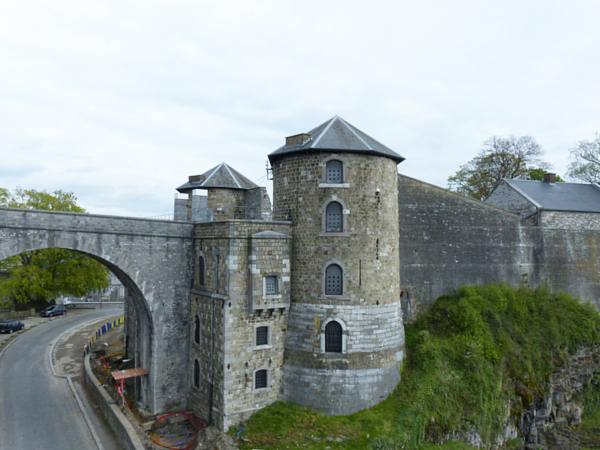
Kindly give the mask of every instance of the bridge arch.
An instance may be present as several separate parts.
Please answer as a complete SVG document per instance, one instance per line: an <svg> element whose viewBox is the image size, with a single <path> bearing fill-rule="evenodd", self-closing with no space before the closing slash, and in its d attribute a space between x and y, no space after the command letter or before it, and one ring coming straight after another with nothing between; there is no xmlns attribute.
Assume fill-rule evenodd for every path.
<svg viewBox="0 0 600 450"><path fill-rule="evenodd" d="M150 374L141 381L140 402L152 413L185 409L187 401L188 381L187 358L189 342L189 289L192 278L192 223L151 220L72 213L0 208L0 260L28 251L56 248L67 249L89 256L106 266L128 290L129 296L125 308L127 341L128 351Z"/></svg>

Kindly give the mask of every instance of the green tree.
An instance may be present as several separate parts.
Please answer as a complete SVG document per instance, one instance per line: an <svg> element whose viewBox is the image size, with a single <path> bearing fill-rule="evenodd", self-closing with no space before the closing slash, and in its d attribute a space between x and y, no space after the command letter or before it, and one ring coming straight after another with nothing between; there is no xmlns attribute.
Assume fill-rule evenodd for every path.
<svg viewBox="0 0 600 450"><path fill-rule="evenodd" d="M484 200L501 180L505 178L511 179L518 178L527 179L529 172L545 171L552 166L541 159L544 153L542 147L530 136L517 137L512 136L505 137L494 136L484 141L483 146L478 155L466 164L460 167L456 174L448 178L448 188L463 195L472 197L479 200Z"/></svg>
<svg viewBox="0 0 600 450"><path fill-rule="evenodd" d="M525 178L527 180L539 181L543 181L544 179L544 175L548 172L546 171L548 170L539 168L537 169L530 169ZM564 180L558 175L556 175L556 177L555 181L558 182L564 182Z"/></svg>
<svg viewBox="0 0 600 450"><path fill-rule="evenodd" d="M571 157L574 161L569 164L568 171L569 176L586 182L600 184L600 136L597 132L593 141L580 141L575 148L570 149Z"/></svg>
<svg viewBox="0 0 600 450"><path fill-rule="evenodd" d="M44 249L25 252L0 261L0 274L5 275L0 281L0 298L13 299L18 304L25 304L41 306L49 299L64 295L82 296L89 292L101 290L109 286L108 276L109 272L107 268L95 260L85 255L65 249ZM44 191L17 189L13 192L0 187L0 206L4 207L61 211L85 213L85 210L76 204L76 197L71 193L58 190L50 194Z"/></svg>

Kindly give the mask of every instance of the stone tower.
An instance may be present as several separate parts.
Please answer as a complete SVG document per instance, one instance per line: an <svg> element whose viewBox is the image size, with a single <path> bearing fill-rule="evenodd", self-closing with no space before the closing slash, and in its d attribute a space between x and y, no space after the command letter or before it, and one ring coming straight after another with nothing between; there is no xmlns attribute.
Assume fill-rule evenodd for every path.
<svg viewBox="0 0 600 450"><path fill-rule="evenodd" d="M268 155L273 171L274 219L292 221L291 302L283 365L282 399L329 414L349 414L380 402L391 392L400 379L399 364L404 355L404 336L400 299L399 232L397 164L405 159L337 116L309 132L286 138L286 145Z"/></svg>

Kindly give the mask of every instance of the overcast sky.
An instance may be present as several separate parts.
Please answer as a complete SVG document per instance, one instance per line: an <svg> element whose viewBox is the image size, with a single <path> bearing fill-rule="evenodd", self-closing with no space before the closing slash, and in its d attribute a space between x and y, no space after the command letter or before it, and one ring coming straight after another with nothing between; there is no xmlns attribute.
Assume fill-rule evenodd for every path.
<svg viewBox="0 0 600 450"><path fill-rule="evenodd" d="M172 213L175 188L187 181L188 175L200 174L224 161L260 185L269 186L264 177L267 154L284 144L284 137L307 131L337 114L406 158L399 166L400 173L446 188L447 178L478 153L484 140L493 135L532 135L543 147L554 168L562 177L569 161L569 151L579 140L591 140L600 129L600 1L354 1L350 0L246 1L62 1L0 0L0 187L73 191L88 212L146 217Z"/></svg>

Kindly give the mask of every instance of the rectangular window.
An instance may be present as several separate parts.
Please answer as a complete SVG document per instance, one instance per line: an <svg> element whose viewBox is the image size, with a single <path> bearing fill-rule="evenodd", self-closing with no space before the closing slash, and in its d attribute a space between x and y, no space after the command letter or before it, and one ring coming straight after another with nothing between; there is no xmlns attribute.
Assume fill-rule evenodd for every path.
<svg viewBox="0 0 600 450"><path fill-rule="evenodd" d="M326 183L343 183L343 166L341 161L335 160L331 160L326 165Z"/></svg>
<svg viewBox="0 0 600 450"><path fill-rule="evenodd" d="M255 389L266 388L267 386L267 370L257 370L255 374Z"/></svg>
<svg viewBox="0 0 600 450"><path fill-rule="evenodd" d="M268 345L268 327L266 326L256 327L256 344L257 346L262 345Z"/></svg>
<svg viewBox="0 0 600 450"><path fill-rule="evenodd" d="M268 276L266 277L265 278L265 295L274 295L278 294L278 289L277 276Z"/></svg>

